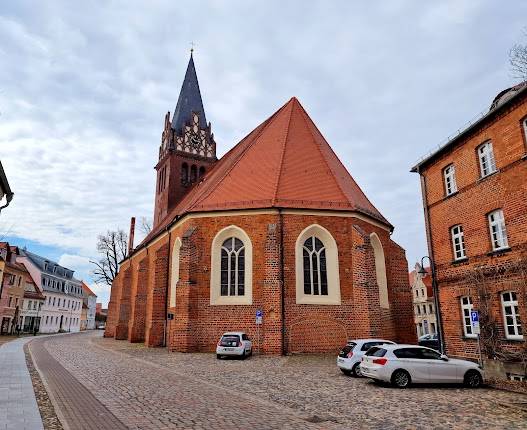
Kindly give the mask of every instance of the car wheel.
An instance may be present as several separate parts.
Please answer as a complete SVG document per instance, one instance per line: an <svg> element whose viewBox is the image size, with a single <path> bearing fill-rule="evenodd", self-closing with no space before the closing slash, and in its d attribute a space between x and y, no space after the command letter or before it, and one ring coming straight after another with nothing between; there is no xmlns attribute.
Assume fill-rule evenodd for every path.
<svg viewBox="0 0 527 430"><path fill-rule="evenodd" d="M347 376L351 376L352 372L351 370L340 368L340 369L342 372L343 373Z"/></svg>
<svg viewBox="0 0 527 430"><path fill-rule="evenodd" d="M241 355L241 359L244 360L246 358L246 354L245 349L244 349Z"/></svg>
<svg viewBox="0 0 527 430"><path fill-rule="evenodd" d="M477 388L481 386L483 382L481 374L477 371L475 370L469 370L465 375L464 380L464 384L469 387L472 388Z"/></svg>
<svg viewBox="0 0 527 430"><path fill-rule="evenodd" d="M409 386L411 382L411 379L409 373L404 370L396 370L392 375L391 381L393 385L399 388L405 388Z"/></svg>
<svg viewBox="0 0 527 430"><path fill-rule="evenodd" d="M219 354L217 354L217 359L221 359L223 357Z"/></svg>
<svg viewBox="0 0 527 430"><path fill-rule="evenodd" d="M358 377L362 377L362 372L360 368L360 363L356 363L353 367L352 370L353 376Z"/></svg>

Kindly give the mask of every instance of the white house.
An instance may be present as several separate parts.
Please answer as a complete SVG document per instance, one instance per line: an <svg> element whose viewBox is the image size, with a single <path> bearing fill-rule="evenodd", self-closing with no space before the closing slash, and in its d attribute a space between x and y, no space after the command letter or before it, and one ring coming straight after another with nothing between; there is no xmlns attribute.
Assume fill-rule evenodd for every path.
<svg viewBox="0 0 527 430"><path fill-rule="evenodd" d="M44 257L39 256L26 250L24 250L17 260L23 264L31 275L39 290L44 294L45 298L44 303L40 312L40 333L73 332L79 331L80 327L83 293L81 282L73 277L73 271L58 264Z"/></svg>
<svg viewBox="0 0 527 430"><path fill-rule="evenodd" d="M83 301L86 308L85 317L83 314L81 325L81 329L85 329L90 330L95 329L96 301L97 297L86 284L83 282L81 283L84 295Z"/></svg>

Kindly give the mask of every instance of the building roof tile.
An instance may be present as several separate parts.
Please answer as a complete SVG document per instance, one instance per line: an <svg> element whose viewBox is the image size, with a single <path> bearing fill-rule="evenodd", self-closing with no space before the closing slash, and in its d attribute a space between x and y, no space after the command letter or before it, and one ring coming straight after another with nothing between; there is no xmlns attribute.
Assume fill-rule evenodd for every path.
<svg viewBox="0 0 527 430"><path fill-rule="evenodd" d="M143 241L139 247L148 242L177 218L189 213L239 209L284 208L353 211L360 212L392 228L390 224L373 205L365 195L338 158L297 99L293 97L275 113L251 132L217 162L213 166L211 170L186 194L180 202Z"/></svg>

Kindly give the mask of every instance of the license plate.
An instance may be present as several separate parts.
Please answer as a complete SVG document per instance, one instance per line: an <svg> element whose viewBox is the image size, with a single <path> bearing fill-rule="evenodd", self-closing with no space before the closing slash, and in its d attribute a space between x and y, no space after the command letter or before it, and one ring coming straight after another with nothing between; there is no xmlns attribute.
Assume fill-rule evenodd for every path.
<svg viewBox="0 0 527 430"><path fill-rule="evenodd" d="M224 348L225 351L232 351L235 349L233 348Z"/></svg>
<svg viewBox="0 0 527 430"><path fill-rule="evenodd" d="M339 358L338 361L340 363L344 363L345 361L343 358Z"/></svg>

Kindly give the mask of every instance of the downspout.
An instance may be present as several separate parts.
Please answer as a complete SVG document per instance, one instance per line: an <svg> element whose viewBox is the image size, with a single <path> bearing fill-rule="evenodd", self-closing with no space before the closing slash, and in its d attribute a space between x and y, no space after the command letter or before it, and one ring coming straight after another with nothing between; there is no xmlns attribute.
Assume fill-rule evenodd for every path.
<svg viewBox="0 0 527 430"><path fill-rule="evenodd" d="M438 338L441 354L445 353L442 318L439 296L439 290L437 282L434 253L432 239L432 233L430 225L430 215L428 207L426 179L422 174L419 168L416 169L420 177L422 196L424 212L425 212L425 223L427 239L427 244L432 274L432 287L434 294L434 300L436 311L438 330Z"/></svg>
<svg viewBox="0 0 527 430"><path fill-rule="evenodd" d="M167 263L167 285L165 291L165 301L164 324L164 332L163 347L167 347L167 338L168 316L168 295L169 287L170 265L170 260L171 238L171 232L167 226L169 240L168 243L169 250L168 248Z"/></svg>
<svg viewBox="0 0 527 430"><path fill-rule="evenodd" d="M285 309L285 285L284 262L284 245L283 222L283 217L282 210L280 207L278 210L279 214L280 228L280 272L281 294L280 293L281 301L281 323L282 349L281 353L284 357L287 353L286 336L286 323L285 318L286 314Z"/></svg>

